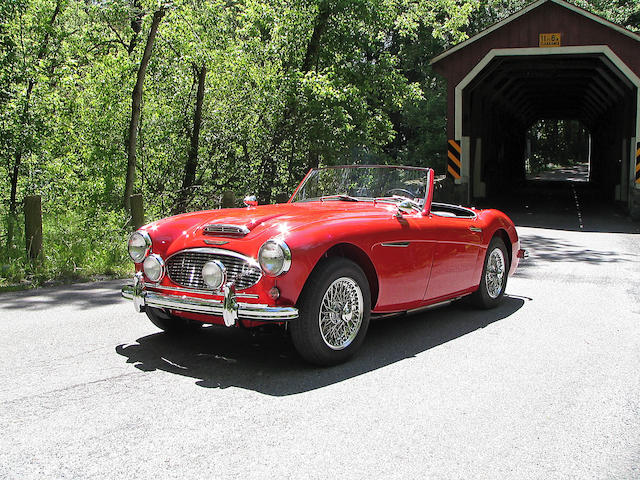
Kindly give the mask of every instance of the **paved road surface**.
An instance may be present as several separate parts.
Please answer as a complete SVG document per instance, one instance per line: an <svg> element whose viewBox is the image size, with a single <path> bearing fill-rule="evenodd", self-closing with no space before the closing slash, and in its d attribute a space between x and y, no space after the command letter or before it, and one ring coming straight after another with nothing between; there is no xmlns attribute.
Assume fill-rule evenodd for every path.
<svg viewBox="0 0 640 480"><path fill-rule="evenodd" d="M563 181L586 182L589 180L589 163L579 163L569 167L561 167L539 172L539 173L527 175L527 180L550 181Z"/></svg>
<svg viewBox="0 0 640 480"><path fill-rule="evenodd" d="M171 342L119 297L119 281L0 295L0 479L57 478L216 478L329 478L640 479L640 226L607 207L583 211L578 194L565 185L561 195L512 205L523 241L533 255L509 283L505 303L494 311L474 311L461 304L407 318L374 322L362 352L350 363L327 370L305 366L288 344L272 334L251 339L239 331L210 327L199 336Z"/></svg>

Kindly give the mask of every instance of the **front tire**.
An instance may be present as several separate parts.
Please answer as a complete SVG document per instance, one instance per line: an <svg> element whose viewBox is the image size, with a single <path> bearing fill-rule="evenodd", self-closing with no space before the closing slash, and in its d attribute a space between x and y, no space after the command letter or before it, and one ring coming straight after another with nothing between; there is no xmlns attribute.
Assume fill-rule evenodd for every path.
<svg viewBox="0 0 640 480"><path fill-rule="evenodd" d="M507 250L503 240L498 237L494 237L489 244L485 258L480 284L478 290L471 295L471 300L473 304L479 308L486 309L494 308L502 301L505 292L509 269L509 262Z"/></svg>
<svg viewBox="0 0 640 480"><path fill-rule="evenodd" d="M325 366L338 364L344 362L360 348L369 325L371 302L369 285L366 276L357 264L341 257L335 257L324 261L318 265L308 280L298 302L300 314L299 318L290 323L291 337L295 348L304 359L313 364Z"/></svg>
<svg viewBox="0 0 640 480"><path fill-rule="evenodd" d="M166 335L177 336L194 330L202 326L198 322L168 314L164 310L151 307L146 307L145 312L149 319L154 325L162 330Z"/></svg>

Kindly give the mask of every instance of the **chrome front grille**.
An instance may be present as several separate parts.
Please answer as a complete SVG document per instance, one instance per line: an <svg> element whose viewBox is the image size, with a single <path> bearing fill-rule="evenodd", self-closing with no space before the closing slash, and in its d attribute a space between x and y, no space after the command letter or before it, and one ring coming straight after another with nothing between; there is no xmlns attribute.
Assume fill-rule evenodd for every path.
<svg viewBox="0 0 640 480"><path fill-rule="evenodd" d="M255 260L237 253L214 248L198 248L179 252L171 256L166 263L167 273L172 282L182 287L206 290L211 290L205 284L201 274L204 264L211 260L219 260L224 264L227 274L227 281L235 284L237 290L242 290L254 285L260 280L262 273L260 267Z"/></svg>

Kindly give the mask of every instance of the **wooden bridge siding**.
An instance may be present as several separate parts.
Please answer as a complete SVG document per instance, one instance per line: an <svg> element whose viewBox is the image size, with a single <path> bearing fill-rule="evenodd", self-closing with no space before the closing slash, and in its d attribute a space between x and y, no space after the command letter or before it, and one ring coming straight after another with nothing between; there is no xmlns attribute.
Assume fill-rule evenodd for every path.
<svg viewBox="0 0 640 480"><path fill-rule="evenodd" d="M553 3L546 3L483 37L434 64L434 69L445 77L448 83L447 128L448 138L453 138L455 133L455 87L485 56L491 49L506 48L525 48L538 47L539 33L562 33L562 46L608 45L611 49L636 75L640 76L640 64L639 43L619 32L570 10Z"/></svg>

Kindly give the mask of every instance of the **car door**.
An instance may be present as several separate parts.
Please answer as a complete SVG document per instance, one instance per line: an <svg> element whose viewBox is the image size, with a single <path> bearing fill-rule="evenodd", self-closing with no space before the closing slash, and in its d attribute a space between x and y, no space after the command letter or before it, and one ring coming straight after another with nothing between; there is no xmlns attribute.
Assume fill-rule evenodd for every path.
<svg viewBox="0 0 640 480"><path fill-rule="evenodd" d="M482 250L482 229L479 227L477 217L444 217L433 214L424 217L421 227L425 240L433 243L433 260L428 283L424 295L424 300L435 300L439 298L448 297L472 288L478 285L479 277L478 264Z"/></svg>
<svg viewBox="0 0 640 480"><path fill-rule="evenodd" d="M388 218L389 227L379 234L371 248L371 256L377 271L379 282L379 293L376 311L381 312L415 308L423 302L425 288L431 266L434 249L434 244L424 238L422 227L423 217L412 217L408 216L403 218Z"/></svg>

